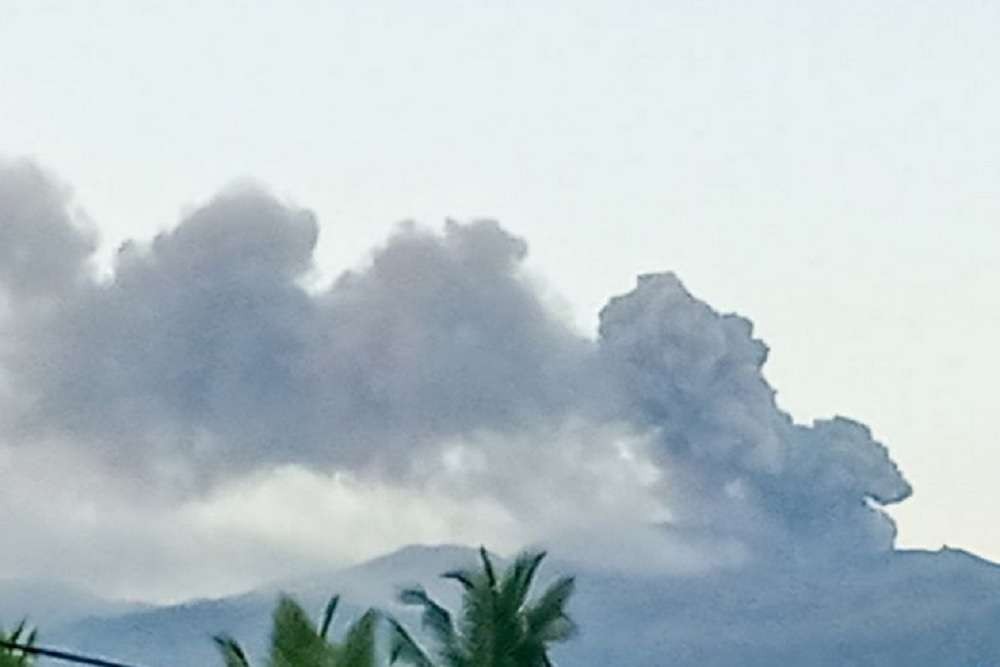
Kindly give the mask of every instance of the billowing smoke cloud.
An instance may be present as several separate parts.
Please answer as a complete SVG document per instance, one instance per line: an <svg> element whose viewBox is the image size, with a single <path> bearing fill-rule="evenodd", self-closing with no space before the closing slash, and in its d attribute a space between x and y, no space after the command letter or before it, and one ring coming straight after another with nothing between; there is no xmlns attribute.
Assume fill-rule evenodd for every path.
<svg viewBox="0 0 1000 667"><path fill-rule="evenodd" d="M634 292L612 299L601 314L600 343L611 373L618 381L626 414L655 434L654 454L668 472L677 529L717 531L721 528L757 543L794 551L812 550L843 555L873 548L889 548L896 534L891 520L874 506L903 501L912 491L883 446L875 441L866 426L841 417L807 426L797 425L776 405L775 392L761 374L768 348L752 335L752 322L736 315L721 315L690 295L673 274L642 275Z"/></svg>
<svg viewBox="0 0 1000 667"><path fill-rule="evenodd" d="M95 239L81 224L80 215L72 215L68 191L55 183L37 167L25 161L11 164L0 163L0 267L0 281L7 299L16 300L19 307L26 308L29 300L41 301L70 292L83 278L83 269L88 258L95 249Z"/></svg>
<svg viewBox="0 0 1000 667"><path fill-rule="evenodd" d="M69 213L67 195L30 164L0 166L0 288L7 306L0 333L1 442L9 448L66 447L120 470L144 488L168 489L173 494L209 493L221 483L290 464L321 471L340 470L467 495L488 494L529 517L542 489L582 517L605 498L610 512L649 513L627 519L648 524L662 500L671 516L663 533L691 544L739 542L755 553L851 553L891 547L894 526L878 507L907 497L910 487L865 426L840 418L803 427L779 409L761 370L768 353L745 318L719 314L689 294L672 274L643 276L632 293L612 299L602 313L599 339L585 339L548 310L522 264L528 246L493 222L448 223L441 234L402 225L363 267L315 293L301 287L311 267L319 229L313 215L251 187L225 192L149 243L132 242L119 249L110 280L96 281L88 269L95 243Z"/></svg>
<svg viewBox="0 0 1000 667"><path fill-rule="evenodd" d="M526 247L492 223L450 224L442 237L412 228L401 229L374 257L371 267L358 274L345 274L329 291L311 297L296 282L309 267L318 229L310 213L286 207L258 191L224 194L146 247L130 243L119 252L111 283L74 286L60 294L63 308L15 332L17 355L9 364L19 387L30 388L35 401L16 421L30 437L40 433L88 442L136 468L185 466L211 477L267 463L298 462L357 465L377 460L397 466L422 445L479 429L514 430L567 413L580 401L578 376L589 344L573 335L547 313L516 269Z"/></svg>

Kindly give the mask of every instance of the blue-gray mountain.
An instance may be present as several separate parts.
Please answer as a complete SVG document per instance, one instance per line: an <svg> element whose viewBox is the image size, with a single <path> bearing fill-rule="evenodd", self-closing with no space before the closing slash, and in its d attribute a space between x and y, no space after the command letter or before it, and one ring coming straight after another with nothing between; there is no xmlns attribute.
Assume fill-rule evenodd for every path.
<svg viewBox="0 0 1000 667"><path fill-rule="evenodd" d="M797 561L699 576L638 575L585 568L565 559L547 562L539 582L558 574L577 573L579 588L570 608L582 628L578 637L553 653L559 665L567 666L786 667L923 667L1000 665L1000 567L962 551L946 549L939 552L893 551L835 564ZM339 622L346 623L362 606L375 605L413 623L411 613L393 602L399 585L421 582L450 605L456 601L455 590L437 575L449 567L473 561L475 551L458 547L410 547L358 566L236 596L108 616L77 619L46 629L47 642L155 667L220 664L209 636L222 630L232 634L259 655L267 639L270 614L279 588L294 594L318 613L329 593L340 592L348 603Z"/></svg>

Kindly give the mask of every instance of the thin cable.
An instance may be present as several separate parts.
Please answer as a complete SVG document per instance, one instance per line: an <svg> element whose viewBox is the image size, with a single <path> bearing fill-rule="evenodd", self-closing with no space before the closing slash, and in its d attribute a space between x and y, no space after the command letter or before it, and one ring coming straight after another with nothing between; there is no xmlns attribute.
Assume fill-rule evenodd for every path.
<svg viewBox="0 0 1000 667"><path fill-rule="evenodd" d="M53 649L32 646L22 645L0 639L0 648L19 651L25 654L42 656L75 663L80 664L91 665L95 667L136 667L136 666L118 662L75 654L69 652Z"/></svg>

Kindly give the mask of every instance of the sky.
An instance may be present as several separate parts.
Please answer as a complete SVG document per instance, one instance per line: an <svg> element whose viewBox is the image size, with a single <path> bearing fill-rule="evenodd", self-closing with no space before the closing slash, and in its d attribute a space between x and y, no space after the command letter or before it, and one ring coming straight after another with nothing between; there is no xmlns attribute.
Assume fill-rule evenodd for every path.
<svg viewBox="0 0 1000 667"><path fill-rule="evenodd" d="M469 424L444 409L424 435L437 447L450 438L494 440L510 416L537 421L502 441L529 448L541 428L554 443L552 469L581 441L649 443L644 418L628 411L599 415L591 405L619 401L619 390L571 399L553 390L591 370L599 312L610 297L633 291L638 274L672 270L684 286L654 281L665 294L747 317L770 351L763 373L781 410L802 424L843 414L868 426L912 484L914 496L890 508L903 546L960 546L1000 560L992 389L997 374L998 200L1000 97L993 84L998 8L987 3L880 2L604 3L353 3L23 3L0 0L0 154L7 162L7 201L40 201L58 243L37 253L56 260L42 279L13 271L7 281L55 298L55 313L28 316L7 303L9 349L32 342L26 360L58 350L86 382L102 382L86 342L156 337L156 327L129 318L146 302L191 320L188 336L211 318L155 281L156 266L182 283L203 247L207 258L250 257L282 278L244 284L279 323L299 316L357 321L360 339L379 331L379 312L407 310L390 288L392 277L493 275L506 293L462 291L479 322L475 302L507 307L525 341L524 370L559 356L522 403L510 402L498 363L470 356L502 410L470 409ZM116 376L86 390L38 363L22 381L38 392L61 392L62 408L26 418L0 455L37 473L4 500L23 503L25 546L0 573L39 576L61 567L67 549L81 561L67 576L85 582L120 550L134 548L133 567L171 574L157 591L126 571L102 583L122 594L168 598L178 591L221 592L281 573L292 552L301 568L372 555L398 541L489 538L510 545L573 525L575 494L529 531L523 524L542 488L480 497L443 473L396 469L400 442L373 459L360 447L327 458L316 447L275 458L260 444L233 473L215 456L213 438L252 439L233 414L206 426L199 443L171 431L193 406L139 378L156 401L138 417L89 404L135 387ZM591 467L615 499L606 509L655 516L663 498L652 493L623 494L633 479L664 474L658 457L606 460L603 448ZM71 273L93 246L106 279L132 271L131 292L115 301ZM117 474L107 467L130 450L114 448L105 460L69 440L114 442L142 436L168 455L127 457ZM265 395L260 420L314 442L329 424L295 417ZM223 228L235 218L250 219L243 250L205 232L201 219ZM149 378L204 351L166 341ZM669 566L680 568L704 557L704 549L678 537ZM440 406L391 403L408 429ZM336 525L354 536L375 522L370 542L316 536L315 526ZM447 355L419 381L445 383L468 366L448 366ZM285 335L280 327L245 342L243 361ZM75 513L63 538L32 527L61 517L68 507ZM360 441L394 441L365 422L353 426ZM711 505L698 490L686 494L704 516L733 509ZM100 236L70 233L61 218L65 209ZM492 452L463 443L442 469L468 471L457 451ZM252 547L260 555L238 568L227 551ZM751 480L774 463L764 455L739 473ZM739 541L711 549L722 560L740 557ZM60 484L66 464L87 472L77 484ZM409 294L449 323L432 294ZM258 321L237 311L233 331L253 330ZM633 297L655 311L649 283ZM124 360L140 366L147 356L139 345ZM187 438L188 458L163 443ZM44 177L15 161L26 157L43 166ZM194 531L201 543L166 550ZM16 396L21 385L5 380L0 389ZM770 410L756 388L753 410ZM487 218L502 225L451 225ZM290 286L310 284L310 301ZM324 327L296 331L311 341ZM52 553L27 567L28 553ZM113 260L127 238L139 243ZM593 480L581 472L565 488ZM329 283L350 268L356 278ZM391 506L414 515L402 523ZM422 226L395 232L406 219ZM535 415L531 397L549 410ZM288 251L255 255L262 246Z"/></svg>

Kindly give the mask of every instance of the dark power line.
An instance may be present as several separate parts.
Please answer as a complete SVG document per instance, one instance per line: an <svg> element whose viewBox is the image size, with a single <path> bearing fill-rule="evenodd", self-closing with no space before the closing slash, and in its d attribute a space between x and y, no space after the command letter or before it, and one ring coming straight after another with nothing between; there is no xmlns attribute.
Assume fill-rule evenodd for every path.
<svg viewBox="0 0 1000 667"><path fill-rule="evenodd" d="M25 654L42 656L75 663L89 665L96 667L136 667L136 666L108 660L80 655L61 650L24 645L19 644L0 639L0 648L19 651Z"/></svg>

